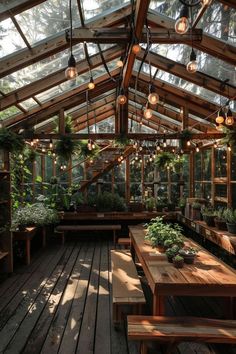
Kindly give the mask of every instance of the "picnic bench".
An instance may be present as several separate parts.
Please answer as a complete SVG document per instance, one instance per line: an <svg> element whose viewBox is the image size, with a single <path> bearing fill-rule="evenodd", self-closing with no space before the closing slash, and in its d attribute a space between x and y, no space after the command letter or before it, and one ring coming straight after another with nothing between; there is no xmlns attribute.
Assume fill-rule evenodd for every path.
<svg viewBox="0 0 236 354"><path fill-rule="evenodd" d="M101 224L97 225L59 225L55 228L55 232L60 234L62 239L62 244L64 244L65 240L65 233L69 231L75 232L80 231L112 231L113 233L113 239L115 244L115 242L117 237L116 235L116 231L121 230L121 225L116 225L114 224L110 225L108 224L104 225Z"/></svg>
<svg viewBox="0 0 236 354"><path fill-rule="evenodd" d="M131 256L130 252L125 250L111 250L112 277L113 306L113 323L118 323L122 320L122 315L121 306L126 305L132 306L132 313L140 313L143 306L146 302L138 274L134 263Z"/></svg>
<svg viewBox="0 0 236 354"><path fill-rule="evenodd" d="M141 341L140 354L147 354L147 343L151 341L156 341L162 343L166 343L166 354L171 354L176 348L178 344L185 341L215 343L236 344L236 321L230 320L221 320L193 317L174 317L152 316L127 316L128 330L128 339L133 340Z"/></svg>

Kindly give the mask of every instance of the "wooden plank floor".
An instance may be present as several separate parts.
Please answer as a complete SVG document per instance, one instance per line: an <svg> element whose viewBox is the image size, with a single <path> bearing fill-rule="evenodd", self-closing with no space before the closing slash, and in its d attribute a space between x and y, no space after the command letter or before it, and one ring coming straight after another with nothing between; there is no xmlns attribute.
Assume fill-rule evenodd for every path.
<svg viewBox="0 0 236 354"><path fill-rule="evenodd" d="M72 353L89 354L138 354L137 344L127 342L125 325L118 329L114 329L111 318L111 282L110 257L111 241L104 239L99 241L83 241L73 242L69 241L63 246L56 243L32 257L32 262L30 266L18 267L13 275L0 284L0 353L42 353L49 354L53 353L68 354ZM196 315L219 316L220 304L216 301L212 303L205 299L175 298L169 298L167 305L168 314L177 315L187 314ZM234 346L207 346L203 344L182 343L175 353L182 354L236 354ZM151 302L151 295L143 279L143 284L149 305ZM162 353L154 348L150 348L150 353ZM150 306L147 306L147 313L150 313Z"/></svg>

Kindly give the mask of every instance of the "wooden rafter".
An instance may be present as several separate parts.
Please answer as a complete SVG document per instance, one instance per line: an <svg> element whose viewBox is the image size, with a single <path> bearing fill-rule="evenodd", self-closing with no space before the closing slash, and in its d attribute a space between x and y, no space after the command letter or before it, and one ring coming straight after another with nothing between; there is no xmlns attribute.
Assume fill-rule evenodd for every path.
<svg viewBox="0 0 236 354"><path fill-rule="evenodd" d="M3 58L0 62L0 78L1 78L23 68L40 60L44 59L69 47L69 44L64 31L57 34L50 39L47 39L39 44L36 44L31 50L27 49L24 49L16 53L11 54ZM124 20L130 13L130 4L113 12L111 17L109 14L98 19L94 20L88 21L88 26L92 27L111 26L116 24Z"/></svg>
<svg viewBox="0 0 236 354"><path fill-rule="evenodd" d="M13 0L8 3L0 4L0 21L2 21L8 18L9 17L14 16L35 6L46 1L47 0Z"/></svg>
<svg viewBox="0 0 236 354"><path fill-rule="evenodd" d="M185 65L178 63L161 55L150 52L148 56L144 61L148 63L150 59L151 65L157 68L170 73L179 77L185 80L193 83L199 86L203 87L216 93L222 95L226 97L231 98L235 96L236 89L233 85L226 84L220 80L219 80L201 72L197 72L192 75L190 75L186 69ZM137 59L143 60L144 50L142 50L140 54L137 55Z"/></svg>
<svg viewBox="0 0 236 354"><path fill-rule="evenodd" d="M202 18L207 9L208 9L209 5L205 4L205 6L203 3L198 13L197 12L197 16L194 19L192 26L192 29L196 28L197 25Z"/></svg>
<svg viewBox="0 0 236 354"><path fill-rule="evenodd" d="M46 77L36 81L23 87L4 96L0 101L0 106L2 110L25 100L42 92L62 83L66 81L64 68L54 72ZM108 62L118 57L122 54L121 48L115 47L116 48L111 48L107 50L103 53L105 60ZM88 71L88 66L87 61L85 59L77 63L78 75L81 75ZM97 54L90 57L91 67L93 69L101 65L102 65L102 61L100 56L101 55Z"/></svg>
<svg viewBox="0 0 236 354"><path fill-rule="evenodd" d="M203 34L201 43L193 41L193 47L222 60L231 64L231 65L235 65L236 47L234 46L207 35L208 34ZM175 21L165 16L151 12L149 12L147 16L148 22L149 20L150 25L169 29L170 28L174 28Z"/></svg>
<svg viewBox="0 0 236 354"><path fill-rule="evenodd" d="M114 109L110 110L110 109L106 112L102 113L95 118L95 117L90 118L88 122L88 124L86 120L80 123L75 125L75 132L77 132L84 129L89 125L89 127L93 125L109 118L115 114L115 110Z"/></svg>
<svg viewBox="0 0 236 354"><path fill-rule="evenodd" d="M156 88L156 90L160 95L163 101L168 100L173 105L179 107L184 106L188 106L191 113L201 117L206 117L211 114L218 110L219 110L219 106L209 102L203 99L173 85L167 83L160 80L154 80L153 83ZM148 92L149 76L141 73L139 76L139 91L143 92L147 94ZM131 83L131 87L135 89L135 82ZM134 79L138 73L133 72Z"/></svg>

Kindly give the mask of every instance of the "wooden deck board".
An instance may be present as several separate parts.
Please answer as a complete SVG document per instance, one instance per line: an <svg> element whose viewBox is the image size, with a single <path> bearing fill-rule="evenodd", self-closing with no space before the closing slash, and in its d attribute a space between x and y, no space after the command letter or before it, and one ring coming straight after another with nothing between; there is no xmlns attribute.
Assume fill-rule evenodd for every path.
<svg viewBox="0 0 236 354"><path fill-rule="evenodd" d="M111 288L111 272L110 253L111 243L105 240L94 242L90 241L73 243L68 242L62 247L57 245L42 251L38 256L33 257L31 265L18 268L13 276L0 285L0 352L15 354L21 353L25 354L48 353L72 354L76 353L87 354L137 354L137 343L127 342L125 325L115 329L112 323L111 314L112 297ZM182 297L169 297L167 303L167 310L169 315L187 315L220 317L222 313L221 302L217 299L205 299L201 297L194 298ZM209 345L189 343L182 343L174 353L179 354L236 354L236 348L224 345ZM154 347L150 349L150 354L158 353Z"/></svg>

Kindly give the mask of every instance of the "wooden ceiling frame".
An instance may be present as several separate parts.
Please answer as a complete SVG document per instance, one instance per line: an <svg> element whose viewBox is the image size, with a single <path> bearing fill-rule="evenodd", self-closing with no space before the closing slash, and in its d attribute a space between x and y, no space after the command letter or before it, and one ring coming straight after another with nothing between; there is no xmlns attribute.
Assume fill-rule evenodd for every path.
<svg viewBox="0 0 236 354"><path fill-rule="evenodd" d="M0 79L14 72L48 57L64 50L69 47L69 43L66 38L65 31L63 31L48 39L46 39L38 44L35 45L31 50L27 49L23 49L17 52L4 57L0 62ZM127 5L118 9L111 14L109 13L95 20L89 21L85 24L92 28L94 27L96 28L104 26L112 26L125 20L130 14L131 5Z"/></svg>
<svg viewBox="0 0 236 354"><path fill-rule="evenodd" d="M47 0L12 0L10 4L6 4L2 5L2 12L1 9L1 4L0 7L0 21L2 21L10 17L15 16L20 13L29 9L46 1Z"/></svg>
<svg viewBox="0 0 236 354"><path fill-rule="evenodd" d="M23 87L11 92L0 99L0 106L3 111L5 109L41 93L42 92L47 90L62 83L67 81L65 74L65 68L61 69L61 70L54 72L46 77L31 83ZM108 49L103 52L104 58L108 63L120 56L123 52L121 48L117 47L113 47ZM81 75L88 72L88 66L87 61L88 60L84 59L77 63L78 75ZM103 64L100 54L96 54L90 57L91 64L91 68L93 69Z"/></svg>
<svg viewBox="0 0 236 354"><path fill-rule="evenodd" d="M164 71L179 77L189 82L191 82L201 87L203 87L220 95L230 98L235 97L236 87L232 86L204 73L198 71L192 75L186 70L186 66L184 64L178 63L168 58L152 52L149 52L148 57L144 61L145 63L149 63L149 59L151 65L156 68ZM145 51L143 50L137 55L137 59L141 60L142 62Z"/></svg>
<svg viewBox="0 0 236 354"><path fill-rule="evenodd" d="M96 118L94 117L89 118L89 121L85 120L79 124L75 124L77 125L74 127L75 132L77 132L81 130L86 129L89 124L89 127L93 126L96 123L98 123L107 119L115 115L115 111L113 107L112 111L110 108L107 112L104 112L98 115ZM91 134L93 134L92 132Z"/></svg>
<svg viewBox="0 0 236 354"><path fill-rule="evenodd" d="M164 102L169 101L171 105L179 108L184 107L188 107L190 113L191 113L202 118L208 117L210 115L219 110L219 106L209 102L186 91L168 83L158 79L153 80L153 84L156 89L156 91ZM149 76L140 72L139 76L138 91L148 94L149 82ZM130 86L135 90L135 82L132 82ZM134 81L135 80L138 72L133 72Z"/></svg>
<svg viewBox="0 0 236 354"><path fill-rule="evenodd" d="M213 37L203 33L201 42L192 42L193 47L199 50L217 58L229 63L230 64L235 66L236 47L217 39ZM148 23L149 21L150 26L155 26L164 28L168 29L170 28L174 28L175 21L172 19L167 17L160 14L154 13L153 11L149 11L147 17Z"/></svg>
<svg viewBox="0 0 236 354"><path fill-rule="evenodd" d="M24 126L30 127L41 122L47 118L49 118L57 114L62 109L66 110L82 103L86 101L87 83L75 89L67 92L62 95L58 96L51 100L46 102L40 107L35 108L26 114L21 114L11 118L7 119L4 123L5 125L14 129L24 128ZM89 96L93 98L113 89L116 88L117 83L111 80L109 74L104 74L95 80L96 85L95 89L89 92ZM117 69L113 71L112 70L111 74L113 78L117 77L119 73L119 69Z"/></svg>
<svg viewBox="0 0 236 354"><path fill-rule="evenodd" d="M158 105L154 108L154 112L157 112L163 116L165 116L175 121L181 122L182 124L182 119L181 114L174 111L160 104L156 104ZM130 92L129 94L130 100L131 98L133 102L135 98L137 100L135 101L143 106L144 106L146 102L146 99L138 94L136 94L136 95ZM195 118L188 117L189 122L189 126L194 126L199 122L194 119ZM207 125L205 127L203 123L200 129L198 126L197 130L204 132L206 132L207 128L208 128Z"/></svg>
<svg viewBox="0 0 236 354"><path fill-rule="evenodd" d="M137 116L135 114L131 113L129 113L129 119L134 121L138 123L140 123L140 121L142 121L142 125L148 128L150 128L157 131L156 132L157 134L162 133L164 134L164 130L165 132L167 128L170 132L174 132L173 128L172 128L165 126L162 125L161 122L150 121L140 116L141 115ZM135 134L134 132L133 134Z"/></svg>

